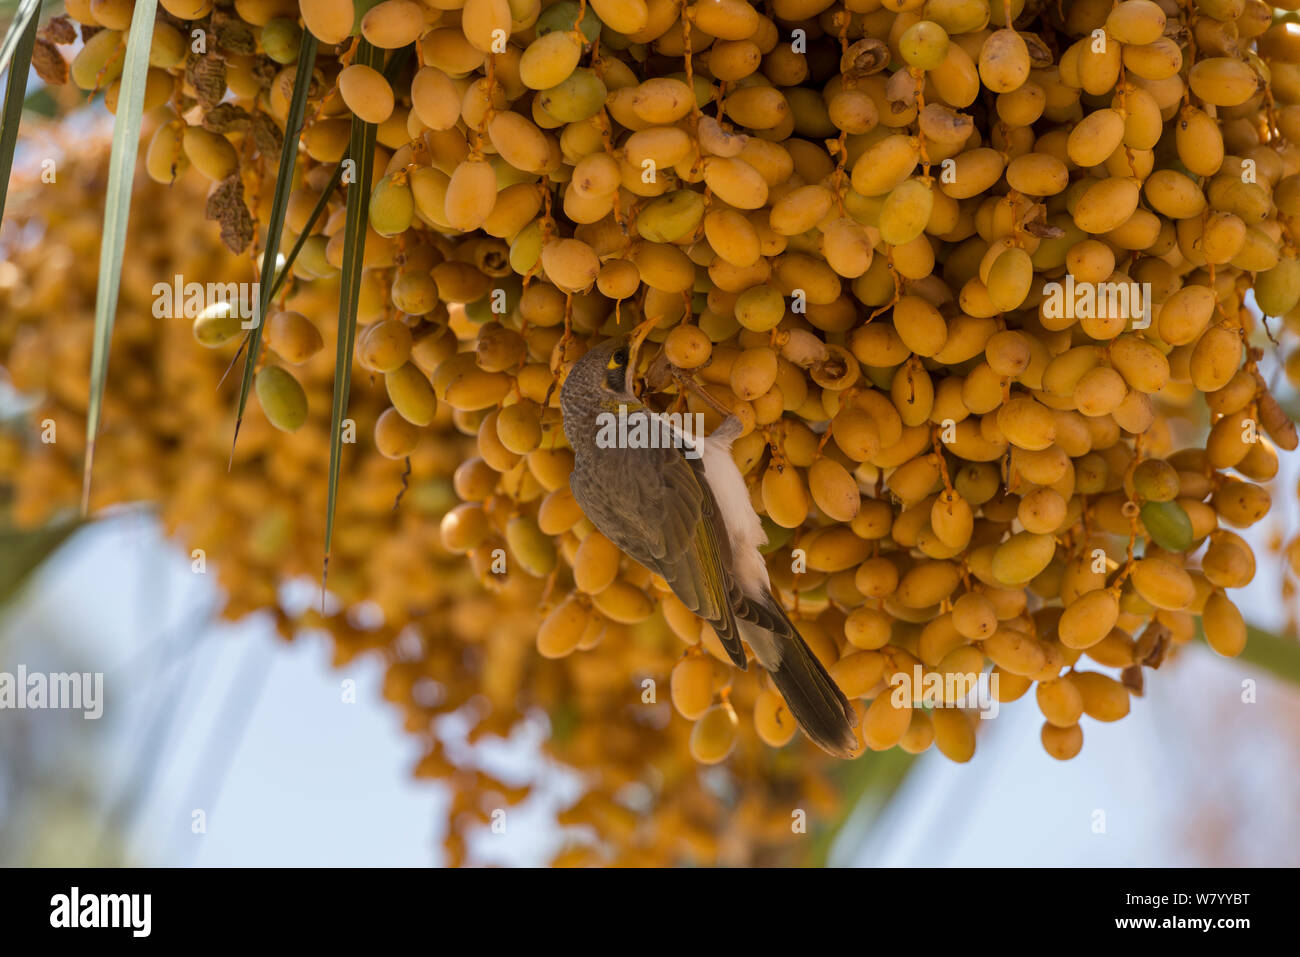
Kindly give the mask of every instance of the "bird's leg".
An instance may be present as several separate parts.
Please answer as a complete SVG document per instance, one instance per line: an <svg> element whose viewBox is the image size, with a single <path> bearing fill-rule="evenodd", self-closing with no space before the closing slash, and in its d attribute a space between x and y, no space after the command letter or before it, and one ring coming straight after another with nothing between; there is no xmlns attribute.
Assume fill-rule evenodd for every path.
<svg viewBox="0 0 1300 957"><path fill-rule="evenodd" d="M641 377L646 389L652 392L659 392L671 382L673 368L668 360L665 352L661 350Z"/></svg>
<svg viewBox="0 0 1300 957"><path fill-rule="evenodd" d="M678 383L680 387L684 387L698 396L725 420L733 415L732 411L723 405L700 386L688 372L670 364L661 353L652 367L647 372L648 377L651 373L662 374L659 360L663 360L663 366ZM627 373L627 393L632 394L632 385L633 371L636 367L639 350L649 333L660 322L661 316L652 316L646 318L633 329L630 340Z"/></svg>
<svg viewBox="0 0 1300 957"><path fill-rule="evenodd" d="M678 367L670 366L671 374L678 383L680 387L684 387L696 395L725 419L733 415L732 411L725 406L710 394L700 385L695 381L693 376Z"/></svg>

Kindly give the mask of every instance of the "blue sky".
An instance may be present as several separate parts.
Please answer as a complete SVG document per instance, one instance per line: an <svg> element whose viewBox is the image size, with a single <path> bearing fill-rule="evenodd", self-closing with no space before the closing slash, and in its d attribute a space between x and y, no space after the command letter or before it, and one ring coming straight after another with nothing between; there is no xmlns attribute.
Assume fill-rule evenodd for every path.
<svg viewBox="0 0 1300 957"><path fill-rule="evenodd" d="M193 612L215 597L212 577L193 575L183 553L161 541L155 524L146 515L122 515L83 533L46 566L18 611L4 623L11 637L34 632L40 623L54 623L70 645L66 664L81 670L105 670L106 716L92 732L102 778L116 796L136 770L148 727L164 728L157 770L128 831L134 859L141 863L172 865L424 865L436 860L437 787L409 778L419 748L378 693L382 671L377 660L363 659L338 672L330 668L327 641L308 634L289 644L275 637L264 619L192 629ZM343 703L342 680L356 680L356 704ZM192 811L205 810L206 834L191 832ZM0 659L7 668L13 645L6 641ZM170 693L178 696L168 712Z"/></svg>

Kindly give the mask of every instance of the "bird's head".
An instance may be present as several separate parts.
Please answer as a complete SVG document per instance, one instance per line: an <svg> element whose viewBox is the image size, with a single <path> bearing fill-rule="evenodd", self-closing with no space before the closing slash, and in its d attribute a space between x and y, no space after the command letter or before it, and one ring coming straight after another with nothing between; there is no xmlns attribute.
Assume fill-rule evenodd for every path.
<svg viewBox="0 0 1300 957"><path fill-rule="evenodd" d="M565 375L561 390L561 403L571 402L576 399L587 402L599 402L603 400L625 399L632 395L632 389L629 344L624 336L603 342L591 349L575 362Z"/></svg>

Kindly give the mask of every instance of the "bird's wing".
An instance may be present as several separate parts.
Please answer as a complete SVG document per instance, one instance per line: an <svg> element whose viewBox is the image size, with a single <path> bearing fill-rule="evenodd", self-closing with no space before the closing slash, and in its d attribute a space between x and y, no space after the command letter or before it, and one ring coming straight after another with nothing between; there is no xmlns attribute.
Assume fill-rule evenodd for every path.
<svg viewBox="0 0 1300 957"><path fill-rule="evenodd" d="M736 621L736 606L744 599L728 570L731 563L729 540L717 506L693 459L689 461L680 450L672 448L628 448L618 450L618 481L594 473L600 470L576 468L569 479L572 493L594 525L621 550L663 578L686 607L709 622L734 663L743 670L747 663Z"/></svg>
<svg viewBox="0 0 1300 957"><path fill-rule="evenodd" d="M733 602L734 613L738 619L751 623L780 638L791 639L797 637L797 631L775 597L769 592L764 599L757 599L741 594L737 596Z"/></svg>

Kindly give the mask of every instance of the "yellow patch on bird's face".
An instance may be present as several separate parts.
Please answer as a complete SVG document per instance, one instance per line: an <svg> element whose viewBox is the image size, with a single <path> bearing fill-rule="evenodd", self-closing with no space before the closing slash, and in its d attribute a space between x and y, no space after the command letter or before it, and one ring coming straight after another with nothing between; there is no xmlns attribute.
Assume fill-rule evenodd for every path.
<svg viewBox="0 0 1300 957"><path fill-rule="evenodd" d="M629 354L626 346L621 346L612 352L606 364L606 376L601 386L606 392L621 393L627 388L627 381Z"/></svg>

